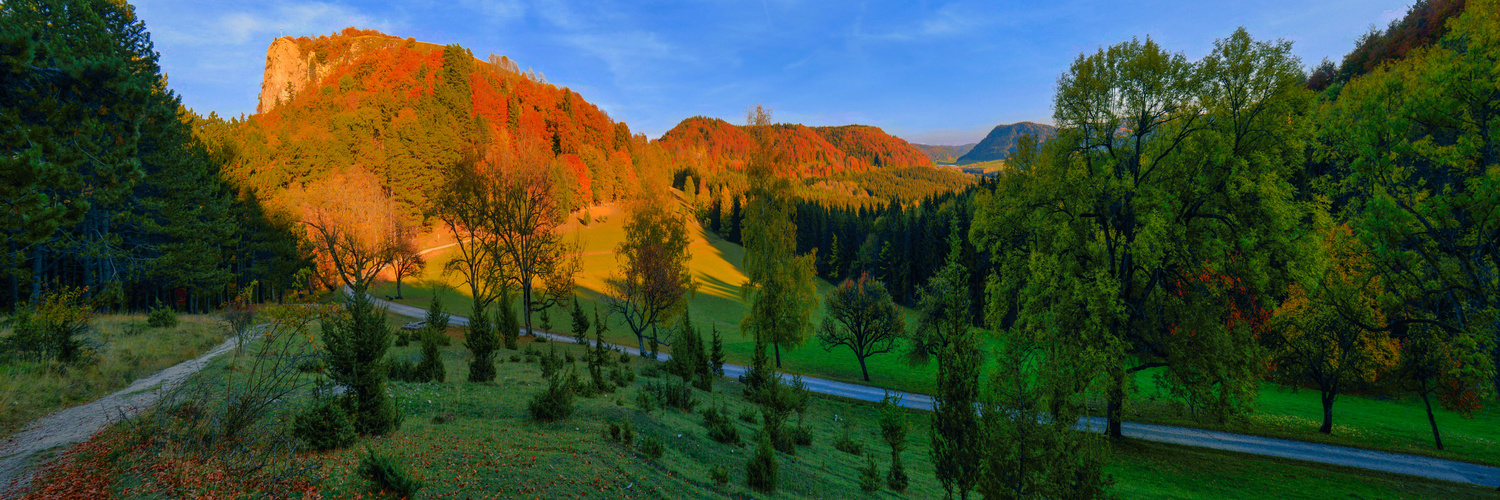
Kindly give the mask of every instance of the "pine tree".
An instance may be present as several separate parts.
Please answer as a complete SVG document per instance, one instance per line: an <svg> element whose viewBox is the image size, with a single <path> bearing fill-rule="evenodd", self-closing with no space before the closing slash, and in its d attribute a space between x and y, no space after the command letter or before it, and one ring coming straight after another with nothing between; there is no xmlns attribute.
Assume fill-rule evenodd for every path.
<svg viewBox="0 0 1500 500"><path fill-rule="evenodd" d="M712 344L710 358L711 369L716 376L724 376L724 371L725 355L724 355L722 338L715 324L712 327Z"/></svg>
<svg viewBox="0 0 1500 500"><path fill-rule="evenodd" d="M572 321L571 330L575 337L576 342L583 345L587 345L587 340L588 332L591 326L587 317L584 313L575 295L571 317Z"/></svg>
<svg viewBox="0 0 1500 500"><path fill-rule="evenodd" d="M472 382L486 382L494 380L496 374L494 362L495 351L499 348L499 340L495 330L489 319L488 314L482 310L477 310L471 315L466 335L465 346L470 350L471 356L468 380Z"/></svg>
<svg viewBox="0 0 1500 500"><path fill-rule="evenodd" d="M344 306L346 314L334 318L323 324L322 328L330 377L338 385L346 388L345 404L354 418L357 431L367 435L383 435L399 427L399 415L397 407L386 391L387 362L385 354L391 342L391 334L385 320L383 311L377 309L365 294L354 294L347 299Z"/></svg>
<svg viewBox="0 0 1500 500"><path fill-rule="evenodd" d="M497 317L496 324L499 336L503 340L505 348L511 350L518 350L518 340L520 327L509 289L502 289L499 311Z"/></svg>

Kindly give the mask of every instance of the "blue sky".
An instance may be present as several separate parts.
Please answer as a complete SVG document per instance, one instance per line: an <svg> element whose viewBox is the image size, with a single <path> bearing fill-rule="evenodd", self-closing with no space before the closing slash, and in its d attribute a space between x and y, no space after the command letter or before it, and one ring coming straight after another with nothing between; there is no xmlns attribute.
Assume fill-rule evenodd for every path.
<svg viewBox="0 0 1500 500"><path fill-rule="evenodd" d="M1056 80L1079 54L1135 37L1148 37L1195 60L1210 51L1215 40L1244 25L1256 39L1287 38L1308 68L1327 56L1337 62L1361 33L1403 16L1411 0L1115 1L1069 0L906 2L755 0L638 1L592 0L421 0L395 3L180 0L138 0L137 12L149 28L171 86L195 111L230 116L254 112L268 46L275 37L329 34L350 25L441 44L460 43L482 58L495 52L543 73L550 82L571 88L635 130L656 138L687 116L708 115L742 123L746 107L760 102L772 108L775 120L813 125L871 124L916 143L959 144L977 141L996 124L1024 121L1051 123L1051 101Z"/></svg>

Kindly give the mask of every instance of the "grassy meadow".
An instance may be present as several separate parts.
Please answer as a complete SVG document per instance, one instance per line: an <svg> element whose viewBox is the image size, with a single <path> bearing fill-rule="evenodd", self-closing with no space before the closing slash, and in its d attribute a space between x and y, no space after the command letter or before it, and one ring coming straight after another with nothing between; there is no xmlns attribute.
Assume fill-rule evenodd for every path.
<svg viewBox="0 0 1500 500"><path fill-rule="evenodd" d="M304 498L369 498L369 484L356 473L360 459L370 452L392 456L412 476L426 483L420 498L565 498L622 497L645 498L840 498L859 496L882 498L938 498L943 492L931 473L927 413L909 410L907 448L902 456L912 483L901 495L885 487L870 496L858 491L859 468L873 455L883 476L889 464L889 449L879 438L875 404L814 395L807 414L790 420L813 429L813 444L799 447L795 456L778 453L780 487L771 496L753 492L744 485L750 438L758 427L737 417L755 407L743 401L740 384L724 379L716 381L713 393L693 390L698 408L725 406L746 446L723 445L708 438L700 414L671 409L641 410L636 397L656 363L635 358L627 366L641 374L634 383L611 394L575 399L575 414L556 423L537 423L525 411L530 397L545 386L538 364L525 351L553 349L581 358L581 347L564 343L535 343L524 337L519 351L501 350L496 382L477 384L466 382L467 354L458 344L440 349L447 373L447 382L389 384L404 417L402 428L386 436L361 438L353 447L327 452L296 452L277 459L296 463L305 476L299 484ZM1486 498L1490 489L1387 474L1161 444L1131 442L1115 447L1107 470L1116 480L1112 490L1123 498ZM131 427L120 424L95 441L108 444L69 454L74 466L50 469L42 480L90 481L117 498L155 498L161 496L234 496L237 479L207 464L179 458L150 465L163 455L130 455L146 448L131 447ZM213 362L203 376L243 373L244 361L227 355ZM607 438L608 425L627 422L634 428L636 448ZM847 428L851 438L862 443L864 456L855 456L832 447ZM647 436L661 440L665 454L654 460L637 449ZM393 358L416 358L420 349L416 344L391 349ZM728 469L729 483L720 486L709 475L715 465ZM285 414L265 420L271 428L285 424ZM187 478L161 472L202 471ZM295 410L304 404L294 400L283 409ZM451 328L447 334L457 340L462 332Z"/></svg>
<svg viewBox="0 0 1500 500"><path fill-rule="evenodd" d="M82 338L84 344L93 348L87 361L71 364L54 361L13 361L0 364L0 417L0 437L19 431L30 421L61 409L89 402L129 386L133 381L202 354L225 341L224 330L217 317L206 315L180 315L178 326L171 328L150 328L144 314L106 315L95 318L91 331Z"/></svg>
<svg viewBox="0 0 1500 500"><path fill-rule="evenodd" d="M1429 456L1500 466L1500 413L1491 408L1467 416L1435 407L1446 450L1436 450L1421 401L1409 398L1366 398L1342 394L1335 405L1335 432L1329 436L1317 432L1322 414L1318 391L1262 383L1256 410L1247 420L1223 426L1193 418L1181 401L1158 386L1154 369L1136 373L1134 384L1137 397L1125 406L1129 420L1196 427ZM690 223L690 267L698 289L688 306L695 324L705 333L716 327L723 337L728 362L748 364L755 342L739 334L739 322L747 310L739 295L739 286L746 278L740 270L744 249ZM871 382L863 382L853 356L846 349L824 350L814 338L793 351L782 351L783 371L921 393L933 393L936 367L932 364L911 367L899 352L872 356L868 361ZM584 226L575 216L567 228L567 237L579 243L583 269L578 279L580 302L592 318L593 306L602 308L606 280L619 266L612 250L624 239L623 216L610 207L593 208L591 224ZM404 303L425 307L435 291L449 312L466 316L470 306L459 275L442 275L442 265L454 256L451 248L430 253L427 272L404 287ZM617 317L610 322L609 341L634 346L637 340ZM557 308L550 313L552 332L567 333L570 327L569 311ZM375 295L394 295L393 283L383 283L374 288ZM834 285L819 281L819 292L826 295ZM821 308L813 314L814 325L824 320ZM913 310L905 309L909 326L916 320ZM986 342L993 348L999 345L993 337Z"/></svg>

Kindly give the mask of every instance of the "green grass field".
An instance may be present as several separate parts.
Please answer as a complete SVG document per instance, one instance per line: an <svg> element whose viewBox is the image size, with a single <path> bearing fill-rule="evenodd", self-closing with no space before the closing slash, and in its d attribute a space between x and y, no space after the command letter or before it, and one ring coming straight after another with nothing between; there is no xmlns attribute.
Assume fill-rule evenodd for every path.
<svg viewBox="0 0 1500 500"><path fill-rule="evenodd" d="M1435 450L1421 401L1406 399L1374 399L1342 395L1335 406L1335 433L1329 437L1316 432L1322 415L1317 391L1288 389L1272 383L1262 383L1256 412L1246 421L1225 427L1194 419L1175 398L1156 387L1152 370L1136 374L1136 396L1127 406L1127 419L1204 428L1423 455L1500 466L1500 412L1488 408L1469 417L1437 408L1436 412L1447 450ZM723 337L729 362L748 364L754 346L753 339L740 336L738 325L747 310L739 295L739 286L746 278L740 270L744 249L690 224L692 235L690 268L699 288L688 307L695 324L706 334L716 327ZM601 303L605 280L619 266L611 250L623 240L623 217L613 211L595 209L594 215L605 215L608 220L582 228L574 221L568 234L581 244L583 268L578 280L580 301L588 312ZM783 371L863 384L854 357L846 350L826 351L813 339L791 352L782 351ZM464 316L470 307L458 277L436 273L451 255L448 251L433 252L427 274L405 288L405 303L425 307L436 289L448 311ZM909 366L899 352L869 358L870 385L930 394L934 387L936 365ZM637 345L634 337L616 318L606 339L619 344ZM551 331L569 333L569 311L559 309L551 312ZM381 283L374 290L375 295L394 295L393 284ZM819 281L819 293L828 294L833 285ZM823 320L822 309L814 312L814 325ZM914 313L906 308L908 325L915 321ZM998 345L996 340L989 339L992 348Z"/></svg>
<svg viewBox="0 0 1500 500"><path fill-rule="evenodd" d="M441 349L448 379L441 383L390 383L405 419L401 429L385 437L363 438L351 448L329 452L301 452L286 459L311 467L311 485L324 498L359 498L367 495L368 484L355 473L360 458L370 451L395 457L413 476L426 482L421 498L705 497L764 498L744 485L748 449L708 440L699 414L667 409L644 411L636 407L636 393L649 376L612 394L576 399L575 415L556 423L536 423L526 415L527 400L544 385L536 363L510 361L522 352L502 350L495 383L466 383L467 353L457 345ZM1487 498L1491 490L1416 478L1160 444L1131 442L1115 447L1107 470L1117 482L1111 489L1123 498ZM840 498L858 496L858 469L866 458L838 451L831 445L845 427L834 418L850 421L850 433L885 471L890 453L879 437L874 404L818 396L800 422L813 430L814 442L793 456L777 453L781 482L774 498ZM926 412L907 412L910 430L903 460L912 482L901 496L885 488L870 496L893 498L937 498L943 494L931 471ZM605 436L608 424L628 422L635 428L637 443L649 435L663 441L666 455L654 460ZM130 470L127 459L113 475L112 493L122 498L150 498L161 484ZM700 409L709 404L727 406L732 416L752 407L741 399L739 384L720 378L712 394L694 391ZM563 343L535 343L523 338L522 351L530 347L579 354L579 346ZM233 479L209 477L192 482L196 492L207 494L218 491L213 482ZM710 480L709 469L717 465L729 469L729 484L721 486ZM226 357L216 361L205 374L237 373L223 368L233 362ZM416 357L418 346L393 348L392 357ZM741 437L749 438L758 426L735 419ZM650 362L636 359L628 366L640 372ZM132 453L101 449L101 453Z"/></svg>
<svg viewBox="0 0 1500 500"><path fill-rule="evenodd" d="M0 365L0 437L18 431L31 421L58 410L88 402L129 386L135 380L199 355L224 341L223 328L215 317L203 315L181 315L176 328L149 328L144 315L108 315L95 318L93 329L82 339L86 345L96 346L93 356L82 362L69 364L52 361L16 361Z"/></svg>

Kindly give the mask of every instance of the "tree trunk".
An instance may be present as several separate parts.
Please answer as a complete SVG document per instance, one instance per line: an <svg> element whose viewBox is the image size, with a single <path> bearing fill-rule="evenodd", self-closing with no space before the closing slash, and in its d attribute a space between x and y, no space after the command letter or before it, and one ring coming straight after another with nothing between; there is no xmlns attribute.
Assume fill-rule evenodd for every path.
<svg viewBox="0 0 1500 500"><path fill-rule="evenodd" d="M1334 401L1337 392L1333 390L1323 390L1321 399L1323 410L1323 422L1318 432L1325 434L1331 434L1333 422L1333 414L1332 410Z"/></svg>
<svg viewBox="0 0 1500 500"><path fill-rule="evenodd" d="M529 280L522 285L523 302L524 324L527 335L528 334L535 335L532 330L531 309L532 302L531 299L531 292L532 292Z"/></svg>
<svg viewBox="0 0 1500 500"><path fill-rule="evenodd" d="M1111 385L1107 397L1107 437L1114 439L1119 439L1123 438L1122 429L1122 415L1124 395L1124 372L1120 371L1114 375L1115 379Z"/></svg>
<svg viewBox="0 0 1500 500"><path fill-rule="evenodd" d="M1426 391L1426 384L1422 383L1422 397L1426 407L1426 411L1433 434L1437 449L1442 450L1444 449L1438 427L1436 423L1430 402L1428 391Z"/></svg>
<svg viewBox="0 0 1500 500"><path fill-rule="evenodd" d="M779 342L773 342L773 349L775 353L776 366L779 370L782 366L781 359L779 349Z"/></svg>
<svg viewBox="0 0 1500 500"><path fill-rule="evenodd" d="M397 273L395 282L396 286L396 290L395 299L403 299L402 290L402 275L399 273Z"/></svg>
<svg viewBox="0 0 1500 500"><path fill-rule="evenodd" d="M867 370L865 357L858 357L859 364L863 375L863 380L867 382L871 380Z"/></svg>

